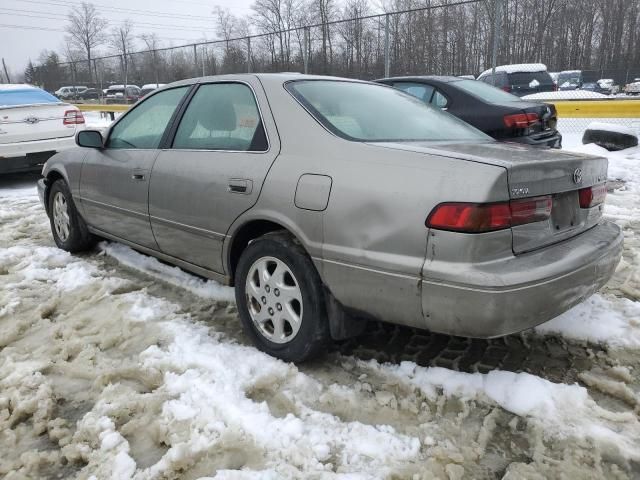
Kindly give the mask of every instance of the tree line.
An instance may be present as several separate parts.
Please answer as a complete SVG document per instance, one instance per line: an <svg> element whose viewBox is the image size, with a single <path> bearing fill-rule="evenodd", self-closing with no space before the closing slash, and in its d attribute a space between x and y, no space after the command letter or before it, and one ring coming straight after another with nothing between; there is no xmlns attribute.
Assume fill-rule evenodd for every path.
<svg viewBox="0 0 640 480"><path fill-rule="evenodd" d="M381 8L375 8L366 0L255 0L251 15L237 16L222 8L212 10L212 35L221 40L205 45L168 48L157 34L135 34L131 20L110 27L93 4L85 2L69 13L64 46L58 51L43 51L36 62L29 62L24 80L52 89L72 81L83 84L142 83L168 82L193 76L252 71L305 71L305 66L309 72L370 79L384 76L386 37L388 41L389 68L392 75L417 74L478 74L491 66L494 39L498 39L498 64L544 62L552 72L570 69L594 70L623 82L630 76L640 76L640 0L385 0Z"/></svg>

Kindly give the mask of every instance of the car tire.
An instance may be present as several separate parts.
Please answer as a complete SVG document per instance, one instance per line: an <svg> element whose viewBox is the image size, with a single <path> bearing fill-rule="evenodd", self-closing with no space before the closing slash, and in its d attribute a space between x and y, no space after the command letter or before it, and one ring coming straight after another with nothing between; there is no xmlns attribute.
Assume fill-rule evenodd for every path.
<svg viewBox="0 0 640 480"><path fill-rule="evenodd" d="M585 144L593 143L609 151L618 151L637 146L638 144L638 137L634 135L624 133L605 130L593 129L587 129L583 136L582 143Z"/></svg>
<svg viewBox="0 0 640 480"><path fill-rule="evenodd" d="M67 184L64 180L58 179L51 185L47 202L51 228L54 240L57 246L62 249L72 253L89 250L94 246L97 240L89 231L86 224L78 212Z"/></svg>
<svg viewBox="0 0 640 480"><path fill-rule="evenodd" d="M322 281L310 258L298 242L287 232L279 231L266 234L251 242L242 253L237 266L235 278L235 294L238 311L245 331L259 349L273 356L289 362L301 362L317 356L325 351L330 339Z"/></svg>

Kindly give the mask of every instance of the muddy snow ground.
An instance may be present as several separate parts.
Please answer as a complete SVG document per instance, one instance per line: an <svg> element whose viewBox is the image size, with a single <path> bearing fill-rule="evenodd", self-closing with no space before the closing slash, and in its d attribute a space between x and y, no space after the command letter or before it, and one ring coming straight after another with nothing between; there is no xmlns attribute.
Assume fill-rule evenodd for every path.
<svg viewBox="0 0 640 480"><path fill-rule="evenodd" d="M612 281L590 300L535 330L493 341L462 339L385 325L371 325L364 337L342 343L320 360L299 366L278 361L255 350L240 330L231 290L173 268L114 243L102 243L94 252L72 256L54 247L47 218L37 199L34 174L0 178L0 476L8 479L67 478L124 479L214 478L219 479L342 478L346 479L507 478L639 478L640 472L640 149L610 154L611 191L607 199L606 216L625 228L625 255ZM596 146L572 146L578 150L607 154Z"/></svg>

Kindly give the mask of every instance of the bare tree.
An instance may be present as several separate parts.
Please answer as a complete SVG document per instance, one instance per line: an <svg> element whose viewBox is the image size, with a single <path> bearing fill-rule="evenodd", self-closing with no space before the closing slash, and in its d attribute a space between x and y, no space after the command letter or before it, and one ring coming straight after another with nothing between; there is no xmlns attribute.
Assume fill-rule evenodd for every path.
<svg viewBox="0 0 640 480"><path fill-rule="evenodd" d="M105 39L104 31L108 22L99 15L94 5L86 2L82 2L79 7L72 9L68 15L68 24L66 27L66 31L73 46L81 50L85 53L88 65L89 79L90 83L92 80L92 71L91 67L92 53L94 48L104 43Z"/></svg>
<svg viewBox="0 0 640 480"><path fill-rule="evenodd" d="M128 81L129 63L129 55L133 48L134 44L133 25L131 21L127 19L119 27L114 27L109 38L109 43L115 53L119 54L121 61L122 71L123 73L125 88Z"/></svg>

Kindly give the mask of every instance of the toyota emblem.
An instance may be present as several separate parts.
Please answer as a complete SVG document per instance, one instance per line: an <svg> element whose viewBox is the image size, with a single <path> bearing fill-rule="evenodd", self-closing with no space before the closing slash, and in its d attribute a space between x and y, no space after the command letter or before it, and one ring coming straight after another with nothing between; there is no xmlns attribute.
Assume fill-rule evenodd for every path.
<svg viewBox="0 0 640 480"><path fill-rule="evenodd" d="M580 184L582 181L582 169L580 168L576 168L573 174L573 180L575 184Z"/></svg>

